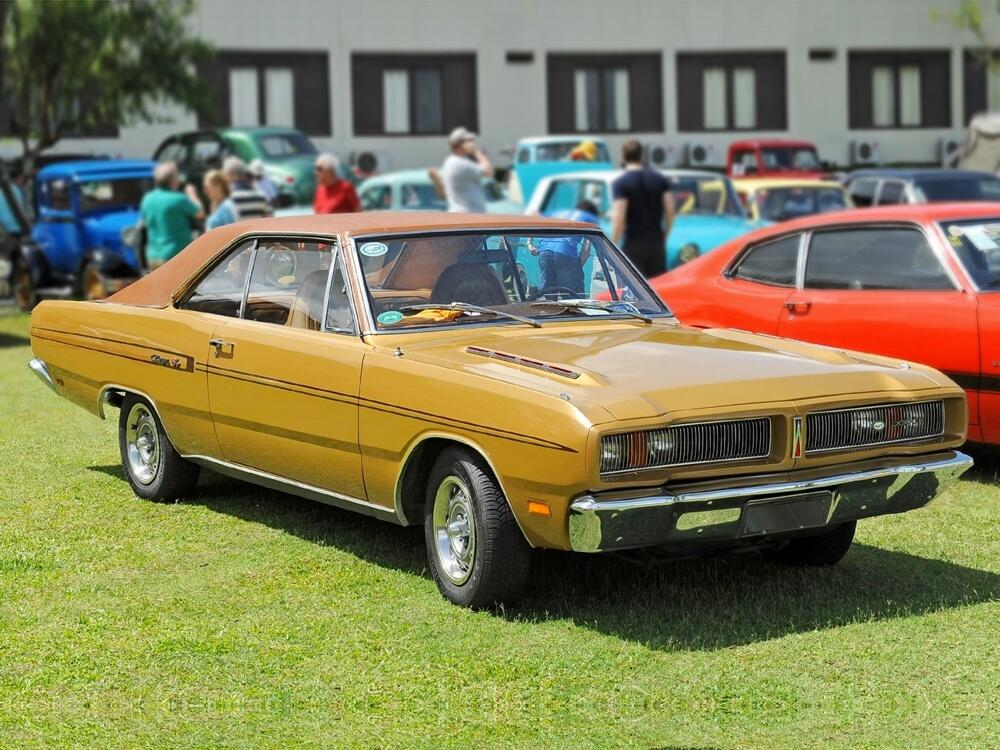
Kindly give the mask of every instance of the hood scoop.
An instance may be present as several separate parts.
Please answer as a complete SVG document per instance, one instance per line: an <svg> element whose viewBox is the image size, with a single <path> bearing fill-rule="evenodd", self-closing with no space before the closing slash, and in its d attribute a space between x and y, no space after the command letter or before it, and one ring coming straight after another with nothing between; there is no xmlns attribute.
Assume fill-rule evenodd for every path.
<svg viewBox="0 0 1000 750"><path fill-rule="evenodd" d="M476 346L470 346L465 349L467 353L539 370L551 374L571 379L576 379L580 377L580 373L563 366L557 365L504 352Z"/></svg>

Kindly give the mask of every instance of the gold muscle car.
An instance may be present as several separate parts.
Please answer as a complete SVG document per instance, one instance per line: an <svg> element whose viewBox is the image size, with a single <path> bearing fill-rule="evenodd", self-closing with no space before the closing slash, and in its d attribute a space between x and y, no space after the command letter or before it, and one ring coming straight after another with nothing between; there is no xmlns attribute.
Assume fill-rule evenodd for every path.
<svg viewBox="0 0 1000 750"><path fill-rule="evenodd" d="M699 330L682 327L620 252L593 225L525 217L367 213L246 221L206 233L170 262L102 302L43 302L32 314L32 368L52 390L101 417L118 408L122 469L138 496L172 501L193 492L202 467L404 525L423 523L431 573L445 597L456 604L483 608L515 600L529 581L533 547L590 552L654 549L667 557L753 546L778 561L821 565L837 562L849 549L858 519L919 508L930 501L972 464L957 448L965 440L966 406L962 390L936 370L915 364L730 330ZM541 284L529 290L517 264L537 262Z"/></svg>

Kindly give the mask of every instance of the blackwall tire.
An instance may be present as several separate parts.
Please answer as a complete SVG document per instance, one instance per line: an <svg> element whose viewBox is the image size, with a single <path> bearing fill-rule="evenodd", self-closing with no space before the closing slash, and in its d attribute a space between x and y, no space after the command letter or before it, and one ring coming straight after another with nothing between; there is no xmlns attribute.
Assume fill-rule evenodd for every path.
<svg viewBox="0 0 1000 750"><path fill-rule="evenodd" d="M170 442L155 410L147 400L133 394L126 394L121 407L119 422L119 443L123 471L135 494L145 499L164 502L173 501L190 494L196 486L200 470L198 466L182 458Z"/></svg>
<svg viewBox="0 0 1000 750"><path fill-rule="evenodd" d="M443 596L453 604L474 609L488 609L516 603L524 593L528 582L532 560L532 549L525 539L497 482L485 461L471 450L455 448L441 452L430 473L425 503L425 540L431 573Z"/></svg>

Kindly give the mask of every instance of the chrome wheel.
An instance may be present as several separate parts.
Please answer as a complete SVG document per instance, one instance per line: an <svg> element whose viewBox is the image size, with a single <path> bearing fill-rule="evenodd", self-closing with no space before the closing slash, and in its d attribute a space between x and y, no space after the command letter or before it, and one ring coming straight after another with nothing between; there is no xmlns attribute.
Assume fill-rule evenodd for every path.
<svg viewBox="0 0 1000 750"><path fill-rule="evenodd" d="M126 441L128 468L135 481L143 485L150 485L158 475L160 463L160 448L159 435L155 418L147 405L143 403L135 403L128 413L125 439Z"/></svg>
<svg viewBox="0 0 1000 750"><path fill-rule="evenodd" d="M476 538L474 508L472 497L467 485L455 475L449 475L440 483L435 495L432 519L436 555L440 570L453 585L460 585L466 582L472 572L475 555Z"/></svg>

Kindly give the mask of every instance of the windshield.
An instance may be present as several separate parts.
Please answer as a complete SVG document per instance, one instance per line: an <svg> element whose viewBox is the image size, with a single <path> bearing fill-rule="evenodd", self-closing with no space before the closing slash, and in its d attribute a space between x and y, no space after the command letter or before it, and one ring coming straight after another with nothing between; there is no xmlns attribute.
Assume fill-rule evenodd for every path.
<svg viewBox="0 0 1000 750"><path fill-rule="evenodd" d="M308 137L301 133L291 132L287 133L269 134L258 136L256 139L258 146L265 156L270 159L280 159L301 156L313 155L317 153L316 148Z"/></svg>
<svg viewBox="0 0 1000 750"><path fill-rule="evenodd" d="M1000 200L1000 179L989 175L980 176L961 176L930 180L916 181L915 189L925 202L966 201L993 201Z"/></svg>
<svg viewBox="0 0 1000 750"><path fill-rule="evenodd" d="M828 187L792 187L764 189L757 191L755 198L761 218L771 221L779 221L816 214L847 209L848 203L844 192L838 185Z"/></svg>
<svg viewBox="0 0 1000 750"><path fill-rule="evenodd" d="M569 160L571 152L587 139L539 144L536 147L536 161L560 161ZM595 162L610 162L611 159L605 144L595 142L596 154Z"/></svg>
<svg viewBox="0 0 1000 750"><path fill-rule="evenodd" d="M113 180L96 180L79 183L79 201L80 211L84 213L95 211L100 211L128 209L138 209L143 196L153 188L153 181L151 177L119 179Z"/></svg>
<svg viewBox="0 0 1000 750"><path fill-rule="evenodd" d="M744 212L729 182L717 177L677 177L668 175L678 214L728 215L743 217Z"/></svg>
<svg viewBox="0 0 1000 750"><path fill-rule="evenodd" d="M810 147L772 147L762 149L762 158L765 170L794 170L813 171L822 169L815 149Z"/></svg>
<svg viewBox="0 0 1000 750"><path fill-rule="evenodd" d="M511 315L538 321L582 317L635 319L639 316L670 315L661 301L599 232L564 233L539 231L528 234L476 232L438 235L394 236L358 239L357 249L372 310L379 330L395 330L417 326L463 325L471 322L518 323Z"/></svg>
<svg viewBox="0 0 1000 750"><path fill-rule="evenodd" d="M946 222L942 222L941 226L956 255L978 288L985 291L1000 291L1000 218Z"/></svg>

